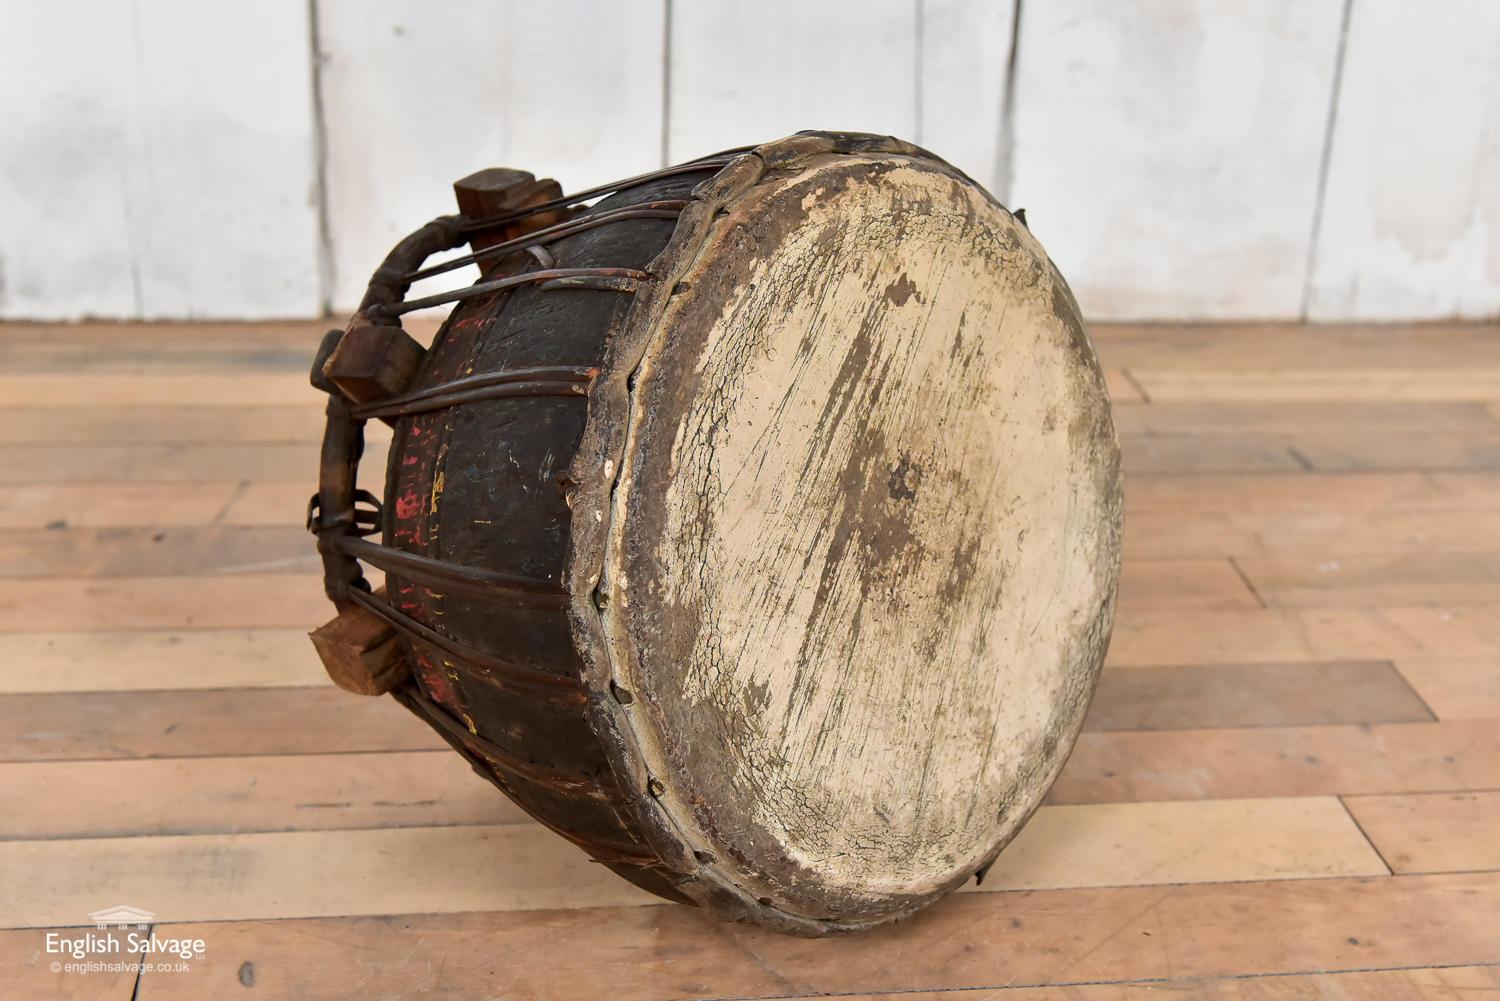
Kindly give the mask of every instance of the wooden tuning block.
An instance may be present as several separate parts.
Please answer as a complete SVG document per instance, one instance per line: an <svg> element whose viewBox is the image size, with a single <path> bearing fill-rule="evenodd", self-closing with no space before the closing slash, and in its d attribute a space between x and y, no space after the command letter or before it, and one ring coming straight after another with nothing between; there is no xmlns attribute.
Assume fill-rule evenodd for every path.
<svg viewBox="0 0 1500 1001"><path fill-rule="evenodd" d="M395 629L384 619L362 606L351 605L330 621L309 634L329 676L338 687L356 694L377 696L385 694L401 685L411 672L404 648ZM384 590L376 594L384 599Z"/></svg>
<svg viewBox="0 0 1500 1001"><path fill-rule="evenodd" d="M415 378L425 354L425 348L398 326L362 323L357 321L347 329L323 367L323 374L344 396L356 403L372 403L404 393Z"/></svg>
<svg viewBox="0 0 1500 1001"><path fill-rule="evenodd" d="M521 210L560 198L563 190L558 182L550 179L537 180L531 172L496 167L482 170L467 176L454 183L455 196L460 212L470 218L484 218ZM477 252L493 245L515 239L528 233L564 220L571 214L569 209L559 208L528 216L475 233L470 240L471 249ZM487 272L497 259L482 259L479 264Z"/></svg>

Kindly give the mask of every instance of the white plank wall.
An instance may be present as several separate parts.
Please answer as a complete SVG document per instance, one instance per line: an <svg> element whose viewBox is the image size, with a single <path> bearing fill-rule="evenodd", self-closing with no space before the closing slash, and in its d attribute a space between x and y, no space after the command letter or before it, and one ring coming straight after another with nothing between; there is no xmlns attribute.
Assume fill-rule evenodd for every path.
<svg viewBox="0 0 1500 1001"><path fill-rule="evenodd" d="M49 319L88 314L129 317L139 312L134 284L130 210L123 198L129 159L137 145L131 93L117 83L134 62L119 41L130 37L130 7L102 0L92 5L96 33L75 33L76 14L62 5L29 5L30 32L0 31L0 307L5 315ZM19 4L9 3L2 10L9 23L22 13ZM55 72L55 66L70 65L67 73Z"/></svg>
<svg viewBox="0 0 1500 1001"><path fill-rule="evenodd" d="M1086 315L1116 318L1296 317L1300 312L1329 104L1336 68L1343 0L1259 0L1255 3L1227 3L1217 0L1050 0L1024 4L1018 48L1013 203L1027 209L1030 226L1072 284Z"/></svg>
<svg viewBox="0 0 1500 1001"><path fill-rule="evenodd" d="M910 137L916 134L919 8L912 0L864 0L856 13L843 4L819 4L798 0L702 0L672 4L667 159L676 160L811 129L875 132Z"/></svg>
<svg viewBox="0 0 1500 1001"><path fill-rule="evenodd" d="M667 160L675 161L720 149L813 129L893 134L930 148L992 188L999 180L1006 70L1011 44L1014 0L866 0L855 12L840 3L810 4L802 0L768 0L755 4L724 0L672 4Z"/></svg>
<svg viewBox="0 0 1500 1001"><path fill-rule="evenodd" d="M1008 71L1012 49L1015 0L920 0L921 22L920 71L918 75L918 123L912 138L970 175L1003 200L1009 195L1009 144Z"/></svg>
<svg viewBox="0 0 1500 1001"><path fill-rule="evenodd" d="M1500 311L1500 4L1490 0L1448 0L1419 4L1403 0L1357 0L1351 13L1347 51L1331 147L1327 187L1309 290L1308 313L1313 319L1375 319L1494 315Z"/></svg>
<svg viewBox="0 0 1500 1001"><path fill-rule="evenodd" d="M1500 4L1489 0L956 0L630 0L443 0L261 0L75 0L71 3L0 2L0 318L256 318L348 310L390 244L434 215L452 211L451 181L482 166L513 165L580 186L811 127L895 133L930 148L1022 208L1094 319L1311 318L1319 320L1484 317L1500 309Z"/></svg>
<svg viewBox="0 0 1500 1001"><path fill-rule="evenodd" d="M266 0L250 5L229 0L77 0L65 4L3 0L0 11L0 208L0 316L48 319L107 317L306 316L320 309L315 156L307 3L303 0Z"/></svg>
<svg viewBox="0 0 1500 1001"><path fill-rule="evenodd" d="M558 179L573 190L660 166L662 140L664 5L658 0L621 5L603 0L570 0L564 3L490 2L486 0L320 0L317 6L323 104L327 143L327 209L332 240L331 298L338 309L357 304L371 272L398 239L437 215L455 212L450 182L485 166L511 166Z"/></svg>

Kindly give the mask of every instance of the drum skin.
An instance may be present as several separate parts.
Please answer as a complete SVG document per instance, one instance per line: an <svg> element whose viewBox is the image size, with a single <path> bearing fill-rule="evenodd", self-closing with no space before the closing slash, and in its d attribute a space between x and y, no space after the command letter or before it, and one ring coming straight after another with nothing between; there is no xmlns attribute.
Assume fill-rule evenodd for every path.
<svg viewBox="0 0 1500 1001"><path fill-rule="evenodd" d="M1102 377L1071 293L1029 232L969 179L927 152L885 137L807 132L736 157L727 167L662 178L611 195L588 212L665 199L689 199L679 219L633 219L591 229L549 245L558 267L642 268L655 276L633 292L524 286L461 303L437 337L414 389L488 372L561 365L598 369L585 395L497 398L400 419L392 445L382 527L386 545L460 565L513 574L535 586L509 596L432 588L389 574L391 603L453 644L410 639L414 678L450 742L528 812L628 879L664 897L804 936L855 931L904 917L980 873L1022 826L1060 770L1079 730L1109 640L1119 562L1121 501L1118 449Z"/></svg>

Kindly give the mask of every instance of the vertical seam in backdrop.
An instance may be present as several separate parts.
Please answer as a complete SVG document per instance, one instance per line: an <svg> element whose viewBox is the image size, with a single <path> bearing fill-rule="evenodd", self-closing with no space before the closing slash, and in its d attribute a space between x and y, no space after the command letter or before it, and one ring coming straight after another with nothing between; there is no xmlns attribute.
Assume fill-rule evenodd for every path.
<svg viewBox="0 0 1500 1001"><path fill-rule="evenodd" d="M322 55L320 41L318 0L308 0L307 7L311 68L310 79L313 121L314 183L316 200L317 254L319 268L320 300L319 305L324 318L332 315L336 269L328 199L328 148L326 119L322 83Z"/></svg>
<svg viewBox="0 0 1500 1001"><path fill-rule="evenodd" d="M1312 225L1305 261L1303 286L1298 320L1306 322L1309 316L1313 282L1321 231L1327 185L1330 170L1345 59L1347 39L1351 16L1353 0L1344 0L1342 10L1328 110L1326 120L1312 216Z"/></svg>

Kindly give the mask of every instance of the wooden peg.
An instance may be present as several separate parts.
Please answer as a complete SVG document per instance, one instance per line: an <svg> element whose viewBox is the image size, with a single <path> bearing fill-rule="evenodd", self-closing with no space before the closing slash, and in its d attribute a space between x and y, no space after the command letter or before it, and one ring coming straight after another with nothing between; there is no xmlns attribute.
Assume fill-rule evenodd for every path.
<svg viewBox="0 0 1500 1001"><path fill-rule="evenodd" d="M478 171L454 183L455 196L460 212L471 218L485 218L534 206L562 197L562 189L557 181L549 179L538 180L529 172L508 168L494 167ZM570 210L563 208L533 215L474 234L470 241L471 250L477 251L556 223L568 217ZM488 271L498 259L488 258L480 260L481 270Z"/></svg>
<svg viewBox="0 0 1500 1001"><path fill-rule="evenodd" d="M370 403L403 394L414 380L426 350L399 327L355 322L344 334L323 367L323 374L343 395L356 403Z"/></svg>
<svg viewBox="0 0 1500 1001"><path fill-rule="evenodd" d="M377 696L385 694L402 684L411 672L404 648L395 629L385 620L362 606L351 605L334 618L309 634L329 676L338 687L356 694ZM384 589L376 594L384 600Z"/></svg>

